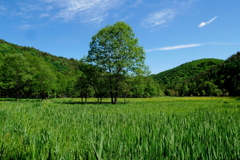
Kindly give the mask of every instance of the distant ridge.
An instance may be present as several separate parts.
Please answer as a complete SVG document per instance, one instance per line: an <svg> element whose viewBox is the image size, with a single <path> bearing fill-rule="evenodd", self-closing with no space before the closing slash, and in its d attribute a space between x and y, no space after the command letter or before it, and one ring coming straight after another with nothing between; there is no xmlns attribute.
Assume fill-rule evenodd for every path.
<svg viewBox="0 0 240 160"><path fill-rule="evenodd" d="M20 53L24 55L30 55L43 58L45 61L56 67L61 70L62 69L72 69L77 70L80 68L77 66L82 64L82 63L75 59L71 58L70 59L59 56L56 56L46 52L41 51L38 49L32 47L22 46L10 43L2 39L0 39L0 53L3 54L11 54Z"/></svg>
<svg viewBox="0 0 240 160"><path fill-rule="evenodd" d="M202 59L196 60L189 62L183 64L179 66L169 70L161 72L152 76L155 80L162 84L167 85L174 83L179 83L184 81L208 69L213 66L223 62L224 60L209 58L205 58L207 59Z"/></svg>
<svg viewBox="0 0 240 160"><path fill-rule="evenodd" d="M201 59L186 63L174 68L157 74L152 76L159 84L162 88L163 92L167 95L174 96L229 96L240 96L240 52L236 52L238 53L231 55L227 60L213 59Z"/></svg>

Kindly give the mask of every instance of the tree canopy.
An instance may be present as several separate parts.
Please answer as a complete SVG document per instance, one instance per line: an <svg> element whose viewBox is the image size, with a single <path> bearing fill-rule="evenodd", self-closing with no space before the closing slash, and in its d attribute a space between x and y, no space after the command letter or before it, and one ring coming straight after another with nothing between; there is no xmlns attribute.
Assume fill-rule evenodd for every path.
<svg viewBox="0 0 240 160"><path fill-rule="evenodd" d="M129 25L124 22L118 22L113 25L109 25L102 29L95 35L92 37L92 41L90 43L90 49L86 58L86 62L92 65L94 65L101 69L102 71L107 73L106 75L108 78L108 86L110 91L111 99L111 103L116 103L118 98L121 86L128 76L133 76L142 75L146 74L148 70L144 63L145 57L145 53L143 48L138 44L138 40L135 36L132 29Z"/></svg>

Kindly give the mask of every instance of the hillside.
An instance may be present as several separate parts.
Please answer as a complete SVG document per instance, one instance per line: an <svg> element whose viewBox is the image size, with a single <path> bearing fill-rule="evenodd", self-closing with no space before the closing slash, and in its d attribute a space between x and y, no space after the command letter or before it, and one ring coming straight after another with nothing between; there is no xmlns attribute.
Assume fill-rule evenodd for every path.
<svg viewBox="0 0 240 160"><path fill-rule="evenodd" d="M153 78L158 81L159 85L162 86L163 91L165 95L176 96L229 96L227 95L236 96L240 96L240 52L238 52L231 56L225 61L217 59L202 59L190 62L183 64L178 67L162 72L156 75L152 75Z"/></svg>
<svg viewBox="0 0 240 160"><path fill-rule="evenodd" d="M205 71L211 67L220 63L224 61L223 60L215 59L201 59L199 60L195 60L191 62L185 63L179 66L169 70L162 72L159 73L151 76L158 82L163 85L171 85L180 83L204 71Z"/></svg>
<svg viewBox="0 0 240 160"><path fill-rule="evenodd" d="M208 70L197 75L189 79L185 82L183 84L183 88L187 89L186 95L194 95L209 96L213 95L218 96L240 96L240 52L237 52L237 53L231 56L225 61L224 62L212 67Z"/></svg>
<svg viewBox="0 0 240 160"><path fill-rule="evenodd" d="M65 70L79 70L79 65L81 65L81 62L72 58L70 59L65 58L63 57L55 56L51 54L44 52L41 51L32 47L21 46L7 42L1 39L0 40L0 54L3 55L10 54L14 54L19 53L25 55L23 56L29 55L34 56L40 58L40 57L44 59L47 63L49 63L54 66L58 69L62 71Z"/></svg>
<svg viewBox="0 0 240 160"><path fill-rule="evenodd" d="M71 97L75 95L79 94L75 88L75 83L81 74L80 67L84 64L77 60L73 59L69 59L55 56L45 52L40 51L32 47L21 46L10 43L0 39L0 97L31 98L61 97L66 96Z"/></svg>
<svg viewBox="0 0 240 160"><path fill-rule="evenodd" d="M109 75L107 72L100 70L96 66L87 64L81 60L69 59L62 57L55 56L31 47L21 46L10 43L0 39L0 98L40 98L42 99L56 97L98 97L98 101L103 97L110 97L108 82L109 80ZM151 77L125 77L129 82L121 84L119 91L119 97L150 97L159 96L160 92L159 87Z"/></svg>

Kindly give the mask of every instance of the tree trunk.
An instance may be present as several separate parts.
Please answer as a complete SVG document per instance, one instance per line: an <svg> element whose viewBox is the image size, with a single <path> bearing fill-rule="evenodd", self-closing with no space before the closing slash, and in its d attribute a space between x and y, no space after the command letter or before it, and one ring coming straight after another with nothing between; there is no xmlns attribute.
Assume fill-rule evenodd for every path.
<svg viewBox="0 0 240 160"><path fill-rule="evenodd" d="M81 102L83 105L83 96L81 96Z"/></svg>
<svg viewBox="0 0 240 160"><path fill-rule="evenodd" d="M112 76L110 74L109 80L110 92L111 100L111 104L114 104L114 99L112 98L114 98L113 89L112 83L113 85L112 80Z"/></svg>
<svg viewBox="0 0 240 160"><path fill-rule="evenodd" d="M111 95L111 104L114 104L112 92Z"/></svg>
<svg viewBox="0 0 240 160"><path fill-rule="evenodd" d="M117 102L117 98L118 98L115 94L114 100L114 104L118 103Z"/></svg>

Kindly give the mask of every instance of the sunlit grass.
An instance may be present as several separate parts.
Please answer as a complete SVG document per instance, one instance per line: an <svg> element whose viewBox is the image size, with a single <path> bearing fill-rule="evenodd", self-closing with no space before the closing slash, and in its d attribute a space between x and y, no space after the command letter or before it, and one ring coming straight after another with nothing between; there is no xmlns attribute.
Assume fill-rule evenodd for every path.
<svg viewBox="0 0 240 160"><path fill-rule="evenodd" d="M91 103L81 104L81 99L50 99L39 102L22 101L16 102L0 102L0 159L240 159L240 103L239 98L197 97L160 97L162 98L129 99L127 104L120 104L112 105L108 103L99 104ZM88 102L96 102L96 99L89 99ZM109 102L111 99L104 99L103 102ZM123 98L118 101L123 102Z"/></svg>

